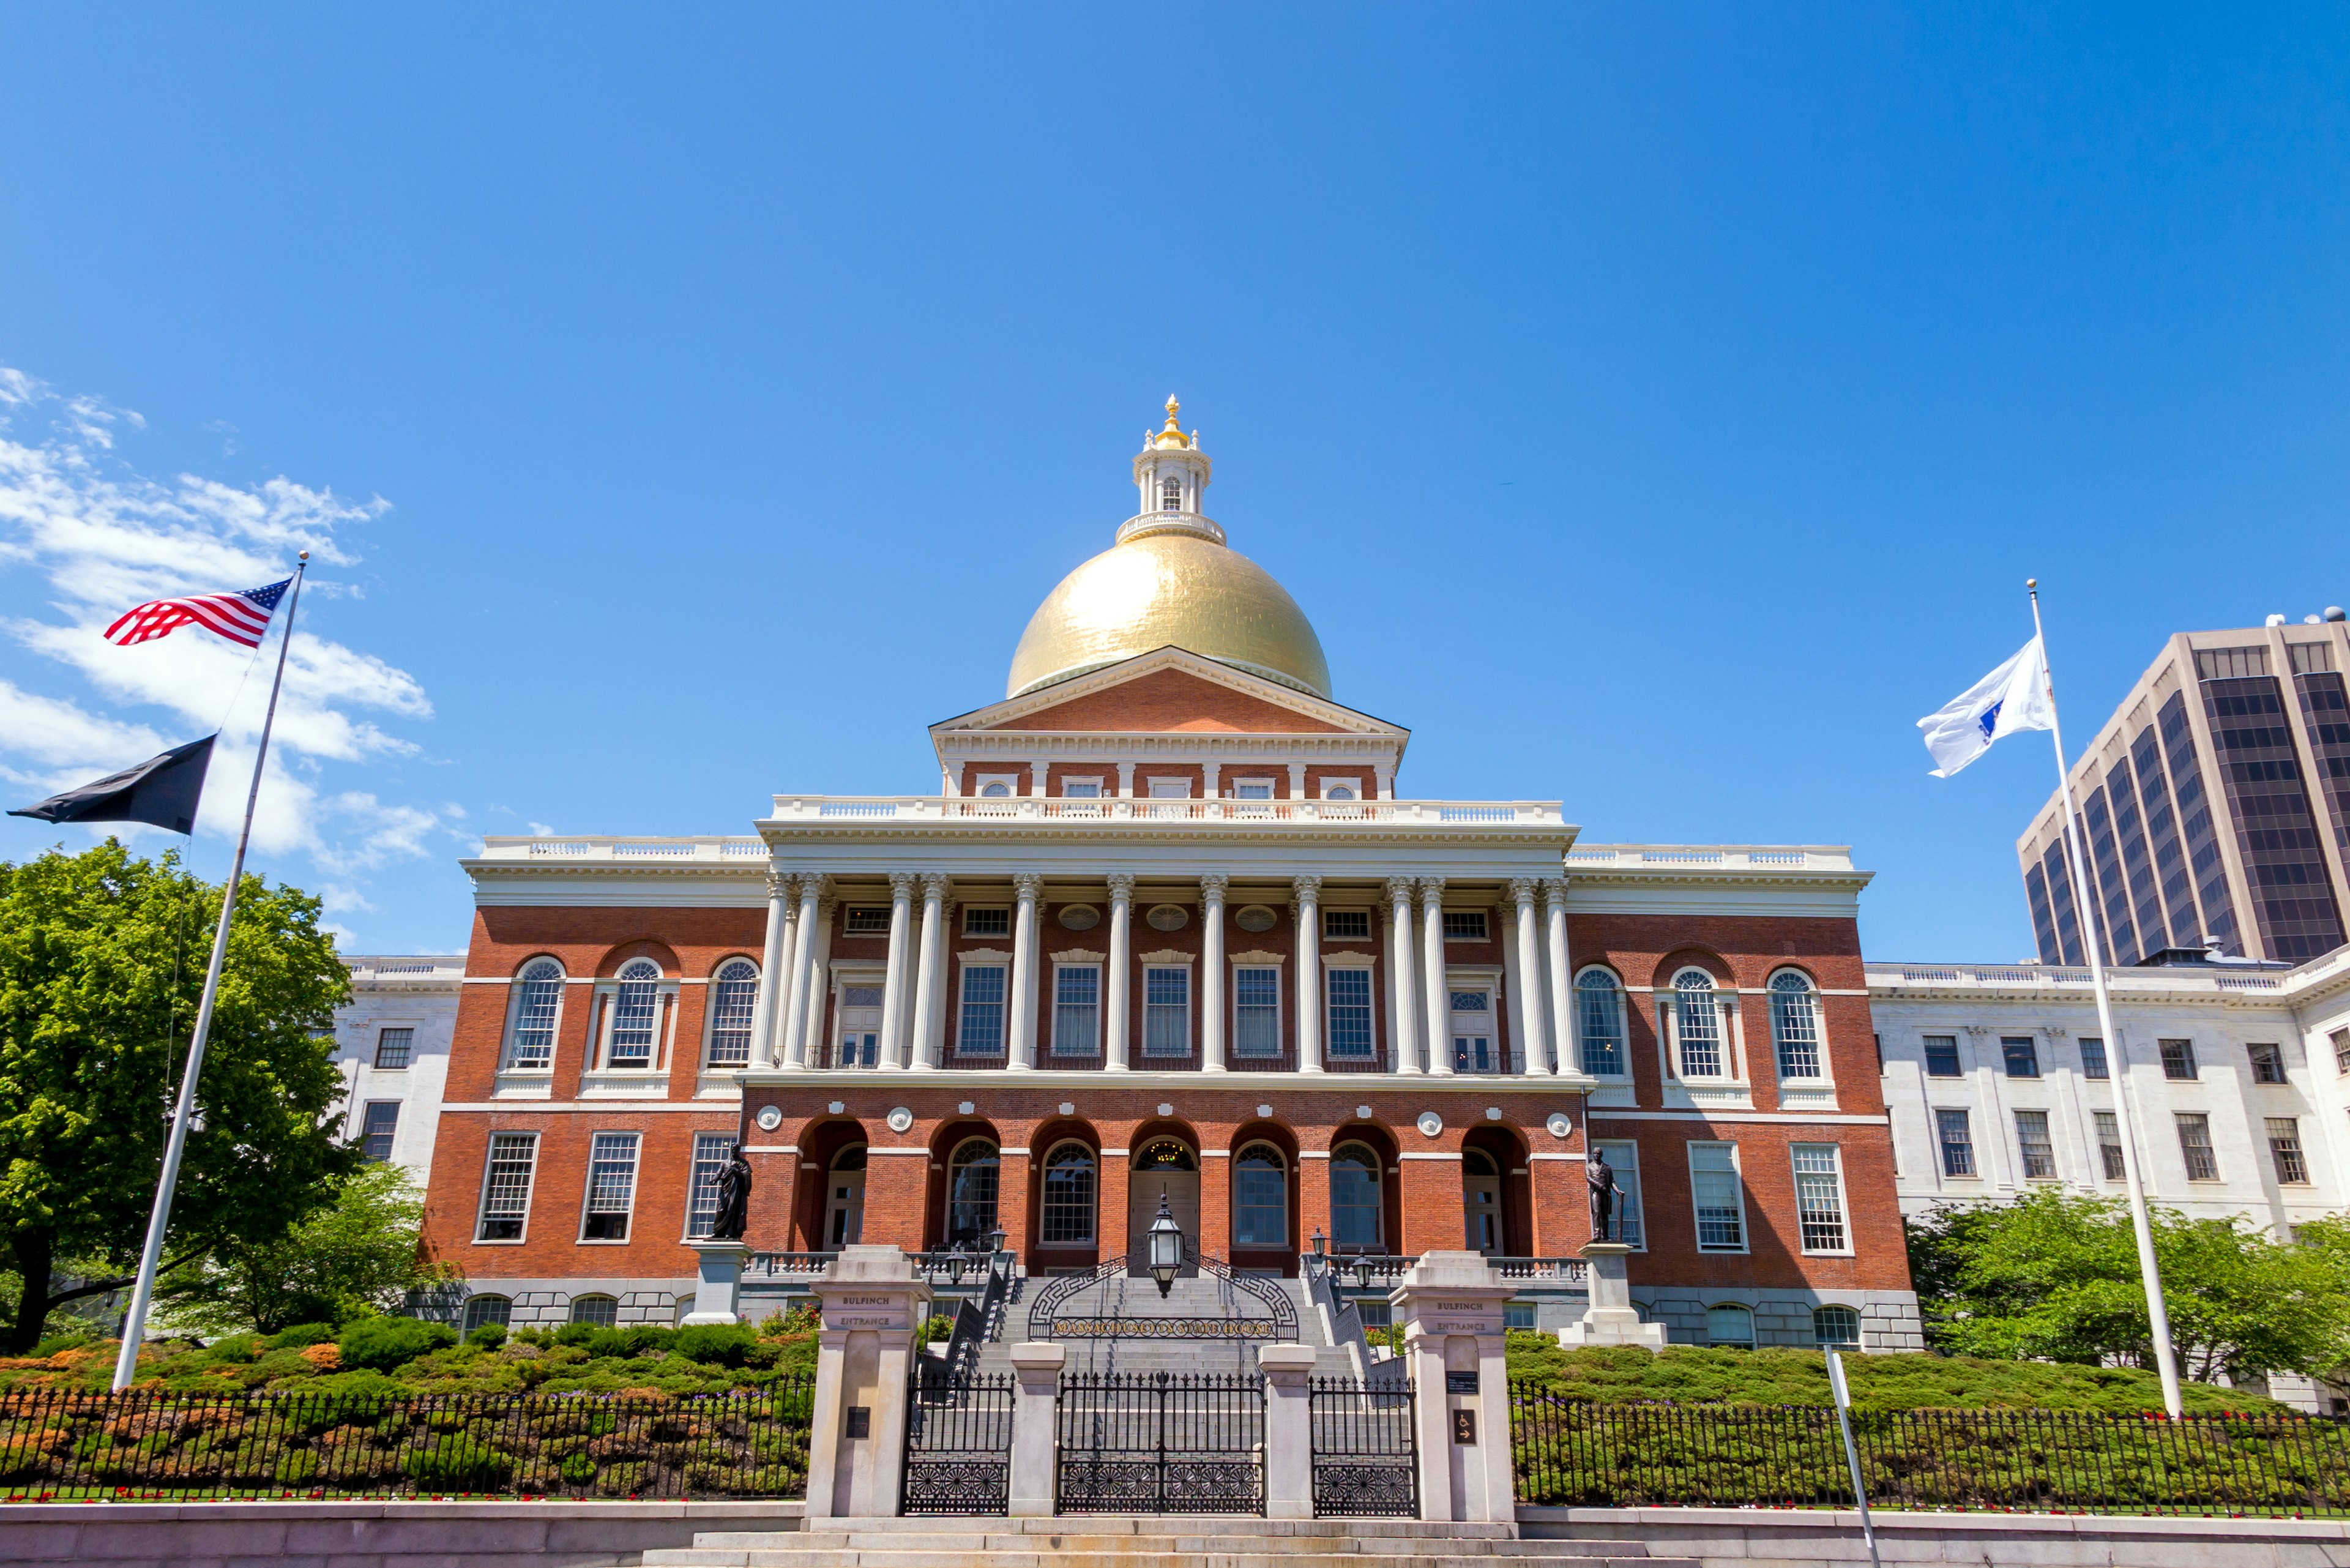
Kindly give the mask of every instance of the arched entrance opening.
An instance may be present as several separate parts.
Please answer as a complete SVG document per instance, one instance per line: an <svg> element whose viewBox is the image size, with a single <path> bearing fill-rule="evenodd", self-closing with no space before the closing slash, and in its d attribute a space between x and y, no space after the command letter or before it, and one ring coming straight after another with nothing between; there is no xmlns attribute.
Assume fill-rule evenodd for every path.
<svg viewBox="0 0 2350 1568"><path fill-rule="evenodd" d="M1501 1173L1492 1155L1473 1147L1463 1150L1461 1165L1466 1249L1488 1255L1499 1255L1503 1251L1503 1220L1501 1200Z"/></svg>
<svg viewBox="0 0 2350 1568"><path fill-rule="evenodd" d="M1200 1233L1200 1175L1197 1151L1182 1139L1171 1135L1158 1135L1144 1140L1132 1156L1128 1188L1128 1272L1138 1276L1148 1272L1148 1234L1163 1201L1187 1240L1189 1258L1196 1258ZM1196 1276L1196 1264L1187 1260L1183 1277Z"/></svg>
<svg viewBox="0 0 2350 1568"><path fill-rule="evenodd" d="M1464 1246L1489 1256L1524 1256L1531 1252L1532 1238L1529 1218L1531 1191L1524 1150L1513 1132L1506 1127L1489 1125L1473 1129L1464 1140L1461 1168Z"/></svg>

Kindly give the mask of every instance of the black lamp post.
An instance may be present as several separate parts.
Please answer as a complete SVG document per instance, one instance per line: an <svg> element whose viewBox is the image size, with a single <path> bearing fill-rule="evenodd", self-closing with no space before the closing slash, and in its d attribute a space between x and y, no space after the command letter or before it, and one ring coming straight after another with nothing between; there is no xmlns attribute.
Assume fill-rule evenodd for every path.
<svg viewBox="0 0 2350 1568"><path fill-rule="evenodd" d="M959 1285L966 1270L968 1261L958 1243L951 1251L948 1260L948 1268L951 1282Z"/></svg>
<svg viewBox="0 0 2350 1568"><path fill-rule="evenodd" d="M1318 1227L1311 1236L1311 1242L1313 1252L1317 1259L1325 1256L1326 1239Z"/></svg>
<svg viewBox="0 0 2350 1568"><path fill-rule="evenodd" d="M1148 1233L1149 1270L1163 1298L1167 1297L1182 1262L1183 1235L1169 1209L1166 1197L1162 1191L1158 1213Z"/></svg>

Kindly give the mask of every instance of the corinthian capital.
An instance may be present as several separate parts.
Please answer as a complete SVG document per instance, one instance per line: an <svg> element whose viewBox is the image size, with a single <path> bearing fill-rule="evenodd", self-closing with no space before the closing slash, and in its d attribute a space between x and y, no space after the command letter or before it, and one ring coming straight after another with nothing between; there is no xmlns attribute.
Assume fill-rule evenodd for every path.
<svg viewBox="0 0 2350 1568"><path fill-rule="evenodd" d="M893 898L910 898L919 882L919 875L911 871L895 871L889 874L889 881Z"/></svg>
<svg viewBox="0 0 2350 1568"><path fill-rule="evenodd" d="M1110 896L1114 901L1130 902L1133 894L1135 879L1131 872L1110 872L1106 878Z"/></svg>
<svg viewBox="0 0 2350 1568"><path fill-rule="evenodd" d="M1229 877L1222 874L1208 873L1199 877L1204 902L1220 905L1224 899L1229 885Z"/></svg>
<svg viewBox="0 0 2350 1568"><path fill-rule="evenodd" d="M1521 907L1531 907L1537 897L1538 883L1536 879L1529 877L1513 878L1509 884L1509 890L1513 900Z"/></svg>
<svg viewBox="0 0 2350 1568"><path fill-rule="evenodd" d="M1567 880L1563 877L1543 878L1543 889L1546 906L1552 909L1565 909L1567 894Z"/></svg>
<svg viewBox="0 0 2350 1568"><path fill-rule="evenodd" d="M1440 902L1445 886L1445 879L1440 877L1420 877L1418 884L1420 899L1424 905L1433 907Z"/></svg>
<svg viewBox="0 0 2350 1568"><path fill-rule="evenodd" d="M770 870L766 875L767 894L770 898L790 900L793 897L798 878L792 873Z"/></svg>
<svg viewBox="0 0 2350 1568"><path fill-rule="evenodd" d="M1040 898L1043 879L1040 872L1020 872L1014 874L1013 880L1016 897L1024 900L1034 900Z"/></svg>
<svg viewBox="0 0 2350 1568"><path fill-rule="evenodd" d="M1386 884L1388 900L1395 905L1409 906L1413 900L1415 894L1415 882L1406 876L1388 878Z"/></svg>
<svg viewBox="0 0 2350 1568"><path fill-rule="evenodd" d="M1295 877L1293 885L1295 897L1300 903L1317 900L1323 878L1315 875L1301 875Z"/></svg>

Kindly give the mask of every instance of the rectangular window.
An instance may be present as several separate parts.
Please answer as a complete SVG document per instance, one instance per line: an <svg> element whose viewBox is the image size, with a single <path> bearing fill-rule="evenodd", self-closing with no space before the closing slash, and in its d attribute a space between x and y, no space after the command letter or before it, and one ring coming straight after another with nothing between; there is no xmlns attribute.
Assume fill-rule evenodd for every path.
<svg viewBox="0 0 2350 1568"><path fill-rule="evenodd" d="M1332 968L1326 971L1327 995L1326 1039L1329 1055L1334 1059L1368 1060L1374 1056L1372 974L1368 969Z"/></svg>
<svg viewBox="0 0 2350 1568"><path fill-rule="evenodd" d="M1241 967L1234 971L1234 1015L1233 1054L1235 1058L1279 1058L1282 1049L1280 1006L1280 970L1270 967Z"/></svg>
<svg viewBox="0 0 2350 1568"><path fill-rule="evenodd" d="M2259 1084L2282 1085L2288 1082L2283 1054L2281 1045L2274 1044L2251 1044L2248 1048L2253 1080Z"/></svg>
<svg viewBox="0 0 2350 1568"><path fill-rule="evenodd" d="M2201 1181L2215 1181L2220 1179L2215 1150L2211 1142L2208 1115L2181 1113L2175 1116L2180 1145L2189 1179Z"/></svg>
<svg viewBox="0 0 2350 1568"><path fill-rule="evenodd" d="M1057 1056L1092 1057L1100 1054L1100 969L1091 965L1056 966L1052 1053Z"/></svg>
<svg viewBox="0 0 2350 1568"><path fill-rule="evenodd" d="M1487 915L1484 910L1445 910L1442 915L1442 929L1445 940L1482 941L1488 939Z"/></svg>
<svg viewBox="0 0 2350 1568"><path fill-rule="evenodd" d="M409 1067L411 1054L413 1029L409 1027L389 1028L381 1029L375 1055L374 1065L378 1070L398 1070Z"/></svg>
<svg viewBox="0 0 2350 1568"><path fill-rule="evenodd" d="M1504 1330L1532 1332L1537 1327L1537 1307L1534 1302L1510 1301L1504 1303Z"/></svg>
<svg viewBox="0 0 2350 1568"><path fill-rule="evenodd" d="M1803 1250L1807 1252L1841 1252L1848 1250L1838 1147L1833 1144L1800 1145L1791 1146Z"/></svg>
<svg viewBox="0 0 2350 1568"><path fill-rule="evenodd" d="M2080 1050L2084 1077L2093 1080L2106 1080L2109 1076L2109 1068L2104 1041L2095 1037L2083 1037L2080 1042Z"/></svg>
<svg viewBox="0 0 2350 1568"><path fill-rule="evenodd" d="M2289 1117L2265 1117L2265 1127L2278 1182L2282 1184L2306 1184L2310 1180L2305 1157L2298 1133L2297 1118Z"/></svg>
<svg viewBox="0 0 2350 1568"><path fill-rule="evenodd" d="M686 1230L689 1238L707 1238L718 1207L718 1180L727 1162L729 1150L733 1139L730 1134L707 1132L695 1134Z"/></svg>
<svg viewBox="0 0 2350 1568"><path fill-rule="evenodd" d="M2117 1181L2126 1179L2126 1167L2116 1112L2095 1112L2095 1122L2104 1178L2107 1180Z"/></svg>
<svg viewBox="0 0 2350 1568"><path fill-rule="evenodd" d="M1006 907L965 907L963 929L966 936L1009 936L1011 929L1011 910Z"/></svg>
<svg viewBox="0 0 2350 1568"><path fill-rule="evenodd" d="M1370 911L1363 909L1325 909L1324 914L1324 935L1326 940L1367 940L1371 936Z"/></svg>
<svg viewBox="0 0 2350 1568"><path fill-rule="evenodd" d="M847 935L887 935L890 929L891 909L886 906L860 906L849 908L846 912L844 932Z"/></svg>
<svg viewBox="0 0 2350 1568"><path fill-rule="evenodd" d="M509 1070L545 1070L551 1065L555 1034L564 987L561 978L526 978L518 985L514 1030L506 1064ZM553 964L529 966L553 971Z"/></svg>
<svg viewBox="0 0 2350 1568"><path fill-rule="evenodd" d="M361 1144L363 1155L369 1160L385 1161L390 1159L400 1108L399 1102L376 1102L366 1105Z"/></svg>
<svg viewBox="0 0 2350 1568"><path fill-rule="evenodd" d="M1006 1011L1006 968L1002 965L972 965L962 970L962 1005L956 1048L959 1054L969 1056L993 1056L1004 1054Z"/></svg>
<svg viewBox="0 0 2350 1568"><path fill-rule="evenodd" d="M2262 678L2269 675L2269 654L2265 645L2237 648L2196 649L2199 678L2205 680Z"/></svg>
<svg viewBox="0 0 2350 1568"><path fill-rule="evenodd" d="M1934 1112L1944 1176L1955 1178L1971 1178L1977 1174L1968 1114L1965 1110L1940 1109Z"/></svg>
<svg viewBox="0 0 2350 1568"><path fill-rule="evenodd" d="M1961 1073L1956 1036L1926 1035L1924 1039L1926 1067L1929 1077L1959 1077Z"/></svg>
<svg viewBox="0 0 2350 1568"><path fill-rule="evenodd" d="M2190 1039L2164 1039L2159 1042L2161 1060L2166 1077L2174 1080L2195 1080L2199 1076L2194 1049Z"/></svg>
<svg viewBox="0 0 2350 1568"><path fill-rule="evenodd" d="M2338 1075L2350 1077L2350 1028L2333 1031L2328 1037L2333 1048Z"/></svg>
<svg viewBox="0 0 2350 1568"><path fill-rule="evenodd" d="M2012 1078L2033 1079L2041 1076L2035 1042L2032 1037L2002 1037L2002 1045L2006 1075Z"/></svg>
<svg viewBox="0 0 2350 1568"><path fill-rule="evenodd" d="M592 1142L582 1241L627 1241L637 1171L639 1135L635 1133L597 1133Z"/></svg>
<svg viewBox="0 0 2350 1568"><path fill-rule="evenodd" d="M1102 781L1097 778L1072 779L1064 781L1062 793L1065 798L1076 799L1098 799L1102 793Z"/></svg>
<svg viewBox="0 0 2350 1568"><path fill-rule="evenodd" d="M1594 1142L1590 1147L1595 1150L1604 1150L1615 1178L1617 1189L1614 1219L1617 1240L1637 1249L1645 1250L1644 1211L1642 1204L1638 1145L1633 1141Z"/></svg>
<svg viewBox="0 0 2350 1568"><path fill-rule="evenodd" d="M2056 1171L2047 1112L2018 1109L2014 1114L2023 1173L2028 1179L2055 1179Z"/></svg>
<svg viewBox="0 0 2350 1568"><path fill-rule="evenodd" d="M1180 967L1147 967L1144 978L1145 999L1143 1054L1148 1057L1183 1057L1191 1054L1190 1008L1190 970Z"/></svg>
<svg viewBox="0 0 2350 1568"><path fill-rule="evenodd" d="M1149 797L1154 799L1188 799L1192 794L1189 778L1173 778L1153 777L1148 780Z"/></svg>
<svg viewBox="0 0 2350 1568"><path fill-rule="evenodd" d="M1274 784L1271 779L1240 779L1234 781L1231 798L1245 801L1268 801L1274 798Z"/></svg>
<svg viewBox="0 0 2350 1568"><path fill-rule="evenodd" d="M493 1133L487 1160L483 1200L477 1232L478 1241L515 1241L523 1239L533 1182L537 1134L525 1132Z"/></svg>
<svg viewBox="0 0 2350 1568"><path fill-rule="evenodd" d="M1740 1251L1744 1250L1742 1189L1736 1159L1736 1145L1726 1142L1690 1142L1688 1147L1700 1251Z"/></svg>
<svg viewBox="0 0 2350 1568"><path fill-rule="evenodd" d="M758 981L749 977L748 964L728 963L708 988L711 1014L709 1064L714 1067L741 1066L749 1064L751 1036L755 1012Z"/></svg>
<svg viewBox="0 0 2350 1568"><path fill-rule="evenodd" d="M615 1068L650 1068L654 1057L656 1031L660 1010L660 986L650 981L623 981L613 994L608 1017L610 1033L606 1065Z"/></svg>

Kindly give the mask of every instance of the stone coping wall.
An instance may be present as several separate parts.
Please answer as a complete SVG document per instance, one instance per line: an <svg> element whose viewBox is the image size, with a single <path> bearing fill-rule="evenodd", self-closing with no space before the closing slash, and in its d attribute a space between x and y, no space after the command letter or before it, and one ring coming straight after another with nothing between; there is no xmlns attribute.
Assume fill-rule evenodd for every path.
<svg viewBox="0 0 2350 1568"><path fill-rule="evenodd" d="M2034 1568L2303 1568L2350 1563L2350 1521L1877 1511L1871 1515L1885 1563L2033 1564ZM1529 1539L1638 1542L1654 1557L1691 1557L1711 1568L1797 1568L1801 1565L1869 1562L1858 1513L1851 1510L1607 1509L1522 1507L1517 1511L1521 1535Z"/></svg>

